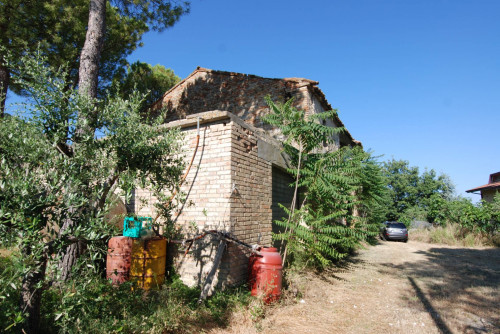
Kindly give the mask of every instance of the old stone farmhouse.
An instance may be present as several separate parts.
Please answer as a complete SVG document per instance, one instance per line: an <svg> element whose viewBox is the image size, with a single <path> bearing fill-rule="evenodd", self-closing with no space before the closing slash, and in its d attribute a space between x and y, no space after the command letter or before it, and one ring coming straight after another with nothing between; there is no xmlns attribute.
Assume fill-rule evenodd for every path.
<svg viewBox="0 0 500 334"><path fill-rule="evenodd" d="M216 229L228 232L240 240L250 244L271 245L272 221L283 215L277 203L290 205L293 193L289 185L293 180L285 171L287 163L279 148L279 133L261 121L262 116L269 111L264 98L269 94L275 102L283 102L294 96L294 106L309 113L319 113L332 108L315 81L299 78L274 79L236 73L197 68L194 72L171 89L152 107L153 111L163 107L167 108L169 117L166 126L181 127L185 134L186 161L190 159L195 147L198 117L201 125L201 139L194 163L182 188L186 196L186 203L180 207L175 219L183 227L186 234L205 229ZM211 268L216 246L210 239L196 243L186 258L182 251L175 261L176 270L187 285L201 284ZM248 249L230 243L225 252L217 276L218 286L224 286L240 282L246 278L248 261ZM155 200L147 190L136 190L132 207L137 215L154 216L152 204ZM347 131L336 138L337 146L360 145ZM329 120L326 124L333 127L344 126L339 118Z"/></svg>

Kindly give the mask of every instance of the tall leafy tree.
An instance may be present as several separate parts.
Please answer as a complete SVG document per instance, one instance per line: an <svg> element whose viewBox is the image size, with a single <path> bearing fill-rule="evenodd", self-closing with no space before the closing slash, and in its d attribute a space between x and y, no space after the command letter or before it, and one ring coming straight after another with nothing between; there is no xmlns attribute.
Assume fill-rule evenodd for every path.
<svg viewBox="0 0 500 334"><path fill-rule="evenodd" d="M25 85L10 81L10 75L19 75L21 66L16 60L36 48L44 57L45 64L56 68L62 66L66 68L67 77L65 81L65 89L68 93L79 83L79 74L80 54L86 38L89 8L89 0L60 0L24 1L11 0L0 3L0 30L0 37L3 47L0 51L0 85L4 97L9 87L17 93L25 95L31 94ZM100 51L99 64L100 68L99 77L102 90L110 82L117 69L126 63L125 57L133 51L139 44L142 34L148 30L148 24L136 16L123 16L117 8L106 2L104 16L107 24L107 28L102 36L105 45ZM90 130L71 139L71 126L64 127L66 134L58 136L57 148L71 158L80 147L69 143L78 143L86 137L92 137L96 127L98 113L90 113L88 117L78 116L83 118L78 126L79 131L84 128ZM82 248L82 244L71 244L68 248L68 256L64 257L60 267L65 269L61 279L69 277L70 270ZM5 101L0 95L2 114ZM7 62L7 52L10 56L10 62ZM69 218L67 224L73 224ZM60 117L67 117L63 113ZM68 125L71 120L67 119Z"/></svg>
<svg viewBox="0 0 500 334"><path fill-rule="evenodd" d="M411 207L415 206L417 201L417 195L418 191L417 186L419 182L419 172L418 167L410 167L408 161L397 160L393 160L384 163L384 171L387 181L387 185L389 189L391 198L390 209L387 215L387 220L397 220L402 213Z"/></svg>
<svg viewBox="0 0 500 334"><path fill-rule="evenodd" d="M98 91L99 65L102 56L105 43L106 25L107 0L90 0L87 30L85 41L80 56L78 90L79 94L91 100L97 98ZM153 0L115 0L113 8L125 19L141 22L145 25L146 31L150 29L161 31L174 25L182 15L189 11L189 2L177 3L173 1ZM88 114L79 114L80 119L76 130L74 150L78 150L80 142L95 135L99 115L96 111ZM66 250L60 265L64 273L68 273L82 250L78 244L72 244ZM67 227L76 225L77 221L68 221ZM66 279L69 275L62 275Z"/></svg>
<svg viewBox="0 0 500 334"><path fill-rule="evenodd" d="M11 70L7 64L5 58L7 50L19 50L24 48L32 43L33 38L36 34L30 28L32 21L35 17L34 13L43 8L43 2L14 0L0 2L0 46L3 46L0 50L0 116L3 117L5 106L6 95L10 84ZM27 24L19 24L21 22Z"/></svg>
<svg viewBox="0 0 500 334"><path fill-rule="evenodd" d="M138 61L128 66L126 70L122 68L120 72L118 72L113 81L114 84L118 90L121 97L126 98L135 92L139 92L146 97L142 104L142 108L144 109L152 104L162 97L164 93L180 81L180 78L170 69L158 64L154 66Z"/></svg>
<svg viewBox="0 0 500 334"><path fill-rule="evenodd" d="M360 215L368 219L373 226L377 226L386 219L390 202L391 201L387 187L387 182L383 172L383 167L382 163L378 161L379 157L375 157L368 151L362 165L361 182L361 190L359 193L361 203L359 207Z"/></svg>
<svg viewBox="0 0 500 334"><path fill-rule="evenodd" d="M49 30L51 39L44 42L45 47L41 50L47 50L44 54L47 58L50 65L54 67L65 66L70 75L70 82L72 86L76 86L79 80L79 74L80 54L86 38L89 5L88 0L71 1L67 0L51 1L50 11ZM107 8L105 18L107 28L104 35L102 53L99 64L99 84L101 91L108 87L117 71L127 64L126 57L140 45L142 36L148 29L145 22L121 15L116 8L107 3Z"/></svg>
<svg viewBox="0 0 500 334"><path fill-rule="evenodd" d="M388 206L389 210L386 216L387 220L399 220L403 217L410 220L413 218L405 216L421 216L426 217L433 203L436 203L437 198L449 199L453 193L454 187L451 181L447 175L438 175L433 169L420 173L419 168L415 166L410 166L408 161L393 159L384 163L383 169L387 182L387 186L389 190L390 201Z"/></svg>

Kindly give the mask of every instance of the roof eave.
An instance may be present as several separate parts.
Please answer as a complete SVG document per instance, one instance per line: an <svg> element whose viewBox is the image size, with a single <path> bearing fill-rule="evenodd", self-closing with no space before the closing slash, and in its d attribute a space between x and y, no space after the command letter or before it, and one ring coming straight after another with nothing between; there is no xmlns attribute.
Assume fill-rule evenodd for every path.
<svg viewBox="0 0 500 334"><path fill-rule="evenodd" d="M500 185L495 184L493 185L486 185L478 187L468 190L466 190L467 193L471 193L479 191L489 190L500 189Z"/></svg>
<svg viewBox="0 0 500 334"><path fill-rule="evenodd" d="M315 83L311 85L313 89L312 90L313 93L318 99L325 109L326 110L333 110L333 108L326 98L325 94L324 94L320 88L316 86L319 82L313 82ZM344 129L344 134L347 135L351 142L356 146L358 146L363 147L362 142L354 139L350 132L347 129L344 124L340 119L338 115L336 115L334 121L335 122L337 126L345 128Z"/></svg>

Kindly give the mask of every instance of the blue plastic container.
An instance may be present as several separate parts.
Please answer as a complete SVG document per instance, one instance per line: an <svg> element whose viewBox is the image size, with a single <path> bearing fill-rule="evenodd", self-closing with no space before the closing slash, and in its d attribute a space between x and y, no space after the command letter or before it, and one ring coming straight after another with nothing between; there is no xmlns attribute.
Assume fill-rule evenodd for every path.
<svg viewBox="0 0 500 334"><path fill-rule="evenodd" d="M125 217L123 227L124 225L123 236L134 238L140 238L145 235L152 232L152 217Z"/></svg>

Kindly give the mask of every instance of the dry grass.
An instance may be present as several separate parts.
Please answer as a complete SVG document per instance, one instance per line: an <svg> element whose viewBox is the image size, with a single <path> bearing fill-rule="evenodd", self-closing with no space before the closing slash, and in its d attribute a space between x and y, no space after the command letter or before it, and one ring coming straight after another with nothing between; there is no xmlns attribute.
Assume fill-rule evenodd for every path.
<svg viewBox="0 0 500 334"><path fill-rule="evenodd" d="M244 334L263 333L455 333L500 333L500 248L469 248L432 245L411 240L407 243L385 242L362 251L348 263L320 275L308 272L296 273L288 279L293 283L283 303L269 307L255 304L232 315L229 327L222 329L213 329L209 333L240 333Z"/></svg>
<svg viewBox="0 0 500 334"><path fill-rule="evenodd" d="M412 240L428 243L454 246L473 247L481 247L497 245L498 247L498 241L494 238L488 236L475 233L467 233L465 230L461 229L459 225L455 224L449 224L442 227L441 226L429 229L412 229L410 232L410 236Z"/></svg>
<svg viewBox="0 0 500 334"><path fill-rule="evenodd" d="M12 254L13 250L11 249L4 248L0 248L0 257L4 257L6 258L10 256Z"/></svg>

